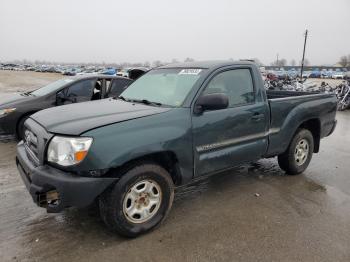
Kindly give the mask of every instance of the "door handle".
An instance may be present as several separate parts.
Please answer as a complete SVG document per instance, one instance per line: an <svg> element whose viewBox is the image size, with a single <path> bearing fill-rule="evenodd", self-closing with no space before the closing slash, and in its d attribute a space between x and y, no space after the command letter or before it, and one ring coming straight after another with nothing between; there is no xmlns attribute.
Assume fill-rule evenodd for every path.
<svg viewBox="0 0 350 262"><path fill-rule="evenodd" d="M250 118L255 121L259 121L263 119L264 119L265 114L264 116L264 114L254 113L252 117Z"/></svg>

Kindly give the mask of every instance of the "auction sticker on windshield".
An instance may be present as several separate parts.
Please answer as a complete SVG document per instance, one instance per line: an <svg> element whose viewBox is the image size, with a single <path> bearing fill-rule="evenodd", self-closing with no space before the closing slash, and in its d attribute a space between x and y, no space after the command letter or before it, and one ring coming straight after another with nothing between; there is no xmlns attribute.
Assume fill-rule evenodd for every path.
<svg viewBox="0 0 350 262"><path fill-rule="evenodd" d="M179 73L179 75L197 75L203 70L201 69L182 69Z"/></svg>

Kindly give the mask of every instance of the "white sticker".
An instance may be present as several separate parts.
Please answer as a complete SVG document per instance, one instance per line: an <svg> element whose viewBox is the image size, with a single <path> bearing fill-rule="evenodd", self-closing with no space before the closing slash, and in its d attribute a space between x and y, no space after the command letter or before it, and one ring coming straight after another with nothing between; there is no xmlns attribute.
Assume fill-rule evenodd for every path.
<svg viewBox="0 0 350 262"><path fill-rule="evenodd" d="M203 70L201 69L182 69L179 73L179 75L197 75Z"/></svg>

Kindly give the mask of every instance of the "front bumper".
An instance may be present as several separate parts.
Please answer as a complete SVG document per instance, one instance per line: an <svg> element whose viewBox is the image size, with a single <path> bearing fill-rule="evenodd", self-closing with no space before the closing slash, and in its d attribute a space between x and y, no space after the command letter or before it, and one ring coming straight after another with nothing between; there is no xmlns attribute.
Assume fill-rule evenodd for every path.
<svg viewBox="0 0 350 262"><path fill-rule="evenodd" d="M17 151L16 164L22 179L33 200L38 206L45 207L49 213L54 213L62 211L64 208L72 206L79 207L84 207L89 205L110 185L118 180L115 178L97 178L83 177L56 169L47 165L35 167L27 156L23 142L20 142L17 147ZM53 192L51 191L57 192L59 198L54 204L43 201L47 192Z"/></svg>

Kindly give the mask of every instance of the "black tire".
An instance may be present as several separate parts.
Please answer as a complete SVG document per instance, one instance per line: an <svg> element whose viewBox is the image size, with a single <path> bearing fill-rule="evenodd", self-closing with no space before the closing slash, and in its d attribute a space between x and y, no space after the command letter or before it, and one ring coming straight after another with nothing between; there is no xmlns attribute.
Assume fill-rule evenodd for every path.
<svg viewBox="0 0 350 262"><path fill-rule="evenodd" d="M17 131L16 135L18 140L22 140L24 137L24 122L29 118L29 114L28 116L25 116L21 118L18 122L16 130L17 130Z"/></svg>
<svg viewBox="0 0 350 262"><path fill-rule="evenodd" d="M136 237L153 229L161 223L167 216L171 208L174 197L174 185L170 175L165 169L158 165L150 163L142 163L136 166L135 166L122 175L121 179L110 189L103 193L99 200L100 208L100 212L102 219L110 229L125 237ZM150 219L142 223L132 223L123 210L124 200L127 194L135 184L146 180L155 182L159 185L161 192L161 200L158 209Z"/></svg>
<svg viewBox="0 0 350 262"><path fill-rule="evenodd" d="M278 163L281 169L285 171L290 175L297 175L303 172L308 166L311 160L314 149L314 139L312 134L309 130L305 129L298 129L289 146L287 150L282 154L278 156ZM295 155L296 148L299 142L305 139L308 143L308 152L306 158L302 164L298 164Z"/></svg>

